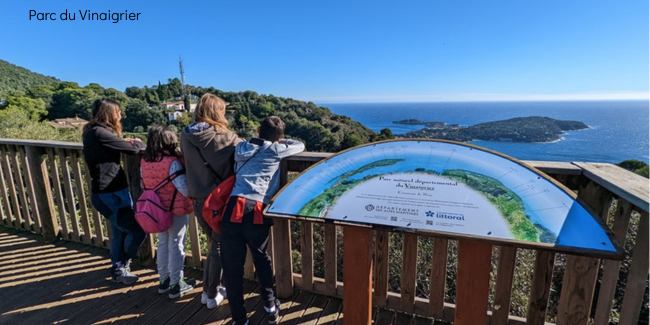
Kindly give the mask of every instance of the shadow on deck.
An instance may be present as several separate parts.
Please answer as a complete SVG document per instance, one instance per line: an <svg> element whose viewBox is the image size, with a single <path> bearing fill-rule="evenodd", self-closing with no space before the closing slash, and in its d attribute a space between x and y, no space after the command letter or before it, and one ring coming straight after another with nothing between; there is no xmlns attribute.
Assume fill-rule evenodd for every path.
<svg viewBox="0 0 650 325"><path fill-rule="evenodd" d="M141 278L135 285L127 286L111 282L109 272L110 263L107 250L72 242L60 241L53 243L44 243L40 236L18 230L0 227L0 324L222 324L231 324L230 311L227 300L216 309L210 310L200 303L200 286L177 300L169 300L167 294L157 294L158 277L155 268L134 268L134 272ZM280 324L343 324L342 300L297 290L293 297L282 301ZM259 302L256 282L246 281L244 285L245 299L250 325L267 324L263 307ZM376 308L374 324L433 324L434 320ZM185 272L187 277L201 278L201 271L187 268Z"/></svg>

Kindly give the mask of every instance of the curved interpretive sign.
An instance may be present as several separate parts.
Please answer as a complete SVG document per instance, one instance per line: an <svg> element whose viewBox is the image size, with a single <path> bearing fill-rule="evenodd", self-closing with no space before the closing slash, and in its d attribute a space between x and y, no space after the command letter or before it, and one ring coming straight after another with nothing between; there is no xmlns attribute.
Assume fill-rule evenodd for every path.
<svg viewBox="0 0 650 325"><path fill-rule="evenodd" d="M384 227L395 230L437 234L454 238L487 240L501 243L549 249L556 251L606 257L621 256L621 249L599 217L594 216L577 201L575 194L541 172L514 159L487 149L461 143L437 140L408 140L387 141L359 146L332 156L309 168L278 193L265 213L277 217L293 217Z"/></svg>

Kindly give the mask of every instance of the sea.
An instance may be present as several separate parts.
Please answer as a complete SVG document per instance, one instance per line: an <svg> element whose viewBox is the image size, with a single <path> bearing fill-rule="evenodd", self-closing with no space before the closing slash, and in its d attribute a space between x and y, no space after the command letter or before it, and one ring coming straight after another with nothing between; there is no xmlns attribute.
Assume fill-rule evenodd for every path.
<svg viewBox="0 0 650 325"><path fill-rule="evenodd" d="M482 141L472 141L471 144L497 151L517 159L570 162L591 162L618 163L631 158L649 163L649 100L636 101L577 101L555 102L546 101L528 102L441 102L419 103L316 103L330 109L332 113L347 116L376 132L389 127L394 134L400 134L423 128L423 125L405 125L392 122L405 119L418 119L422 121L434 121L466 126L518 117L540 116L563 120L580 121L589 125L589 129L565 132L558 141L546 143L525 143Z"/></svg>

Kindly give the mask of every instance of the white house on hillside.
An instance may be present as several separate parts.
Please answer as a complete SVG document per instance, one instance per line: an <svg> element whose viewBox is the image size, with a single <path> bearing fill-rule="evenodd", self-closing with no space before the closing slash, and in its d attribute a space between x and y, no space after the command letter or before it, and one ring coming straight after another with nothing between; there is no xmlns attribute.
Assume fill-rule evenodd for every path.
<svg viewBox="0 0 650 325"><path fill-rule="evenodd" d="M176 111L184 111L185 109L184 102L182 101L164 101L162 104L162 108L165 109L173 109ZM197 103L191 101L190 104L190 112L192 112L196 109Z"/></svg>
<svg viewBox="0 0 650 325"><path fill-rule="evenodd" d="M167 114L167 117L169 121L173 121L178 119L183 116L183 112L181 111L175 111Z"/></svg>

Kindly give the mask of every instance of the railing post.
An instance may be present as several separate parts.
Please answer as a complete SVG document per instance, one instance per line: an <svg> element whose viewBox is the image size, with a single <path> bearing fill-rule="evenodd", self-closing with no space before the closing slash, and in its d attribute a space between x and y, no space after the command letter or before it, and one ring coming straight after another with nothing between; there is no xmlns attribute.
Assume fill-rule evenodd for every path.
<svg viewBox="0 0 650 325"><path fill-rule="evenodd" d="M628 275L628 280L621 310L620 324L636 324L638 321L645 289L643 282L648 279L649 257L648 259L650 243L649 232L649 220L647 211L643 211L640 217L635 246L632 253L632 261Z"/></svg>
<svg viewBox="0 0 650 325"><path fill-rule="evenodd" d="M416 293L417 265L418 237L416 234L408 233L404 233L404 241L402 257L402 273L401 296L401 306L402 310L408 313L413 313Z"/></svg>
<svg viewBox="0 0 650 325"><path fill-rule="evenodd" d="M546 251L541 251L537 250L536 254L532 280L531 285L531 291L528 303L528 310L526 320L527 324L534 325L544 325L548 304L548 299L550 294L554 263L555 263L555 253ZM509 309L509 305L506 309Z"/></svg>
<svg viewBox="0 0 650 325"><path fill-rule="evenodd" d="M49 181L47 166L44 157L44 149L32 146L26 146L27 155L28 159L29 169L32 174L32 179L34 188L35 198L32 203L36 203L37 208L42 221L42 233L46 240L53 240L57 238L59 234L59 226L56 215L51 187Z"/></svg>
<svg viewBox="0 0 650 325"><path fill-rule="evenodd" d="M293 294L293 266L292 259L291 238L290 223L287 219L274 219L274 224L272 228L273 236L273 265L275 269L276 281L276 290L278 298L290 298ZM284 159L280 165L280 185L283 186L287 183L287 163Z"/></svg>
<svg viewBox="0 0 650 325"><path fill-rule="evenodd" d="M313 276L313 226L311 222L305 221L300 221L301 233L300 239L301 243L301 253L302 279L303 279L302 286L302 290L313 291L314 287Z"/></svg>
<svg viewBox="0 0 650 325"><path fill-rule="evenodd" d="M375 270L374 280L373 303L379 307L385 307L387 304L388 282L388 266L390 262L389 257L389 231L376 231L375 241L374 272Z"/></svg>
<svg viewBox="0 0 650 325"><path fill-rule="evenodd" d="M490 320L490 325L496 325L507 324L508 320L510 305L514 272L515 272L517 248L514 247L500 246L499 251L498 267L495 287L496 287L492 309L492 316Z"/></svg>
<svg viewBox="0 0 650 325"><path fill-rule="evenodd" d="M200 243L200 238L197 218L193 211L189 216L189 221L188 228L190 237L191 255L192 257L190 265L196 268L203 268L202 263Z"/></svg>
<svg viewBox="0 0 650 325"><path fill-rule="evenodd" d="M567 255L567 259L561 294L559 302L557 318L559 324L580 324L587 325L589 320L600 263L600 259L571 255ZM612 194L594 182L586 179L586 184L580 186L578 193L578 197L582 199L594 212L604 220L607 220Z"/></svg>
<svg viewBox="0 0 650 325"><path fill-rule="evenodd" d="M290 298L293 294L293 288L294 284L293 279L293 269L291 243L290 225L288 220L275 219L273 228L272 226L273 236L274 258L273 262L275 269L277 296L280 298Z"/></svg>
<svg viewBox="0 0 650 325"><path fill-rule="evenodd" d="M9 186L6 179L4 175L5 171L0 163L0 192L2 200L3 215L3 221L4 225L9 226L13 226L13 221L15 218L13 215L11 208L9 196ZM6 155L4 151L4 146L0 145L0 160L2 163L6 163Z"/></svg>
<svg viewBox="0 0 650 325"><path fill-rule="evenodd" d="M434 237L433 254L430 276L430 289L429 308L430 316L441 319L444 319L444 310L445 288L447 273L448 247L449 249L448 239L441 237Z"/></svg>

